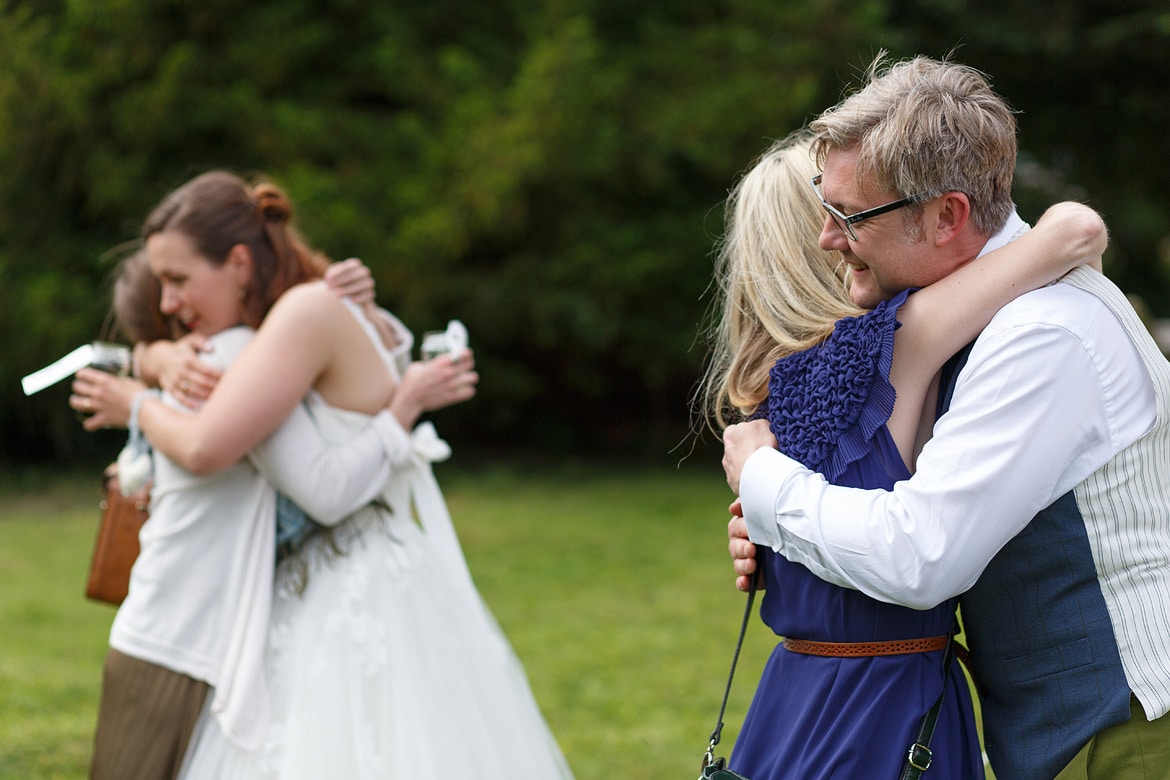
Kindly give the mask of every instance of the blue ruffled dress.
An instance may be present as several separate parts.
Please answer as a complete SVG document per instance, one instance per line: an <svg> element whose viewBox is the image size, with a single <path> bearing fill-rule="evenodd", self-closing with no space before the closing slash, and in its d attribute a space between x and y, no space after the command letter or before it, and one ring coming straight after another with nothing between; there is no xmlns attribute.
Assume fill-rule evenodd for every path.
<svg viewBox="0 0 1170 780"><path fill-rule="evenodd" d="M783 778L854 780L897 780L922 717L938 697L943 687L942 651L875 657L843 658L798 654L778 645L769 658L728 766L752 780L779 780ZM778 361L771 372L766 412L781 450L837 485L887 489L910 476L887 429L896 393L889 382L897 311L909 294L903 293L867 314L839 322L832 336L821 345ZM950 633L954 627L955 598L925 612L887 604L819 579L807 569L761 547L766 589L760 610L762 620L780 637L829 642L867 642L932 637ZM984 773L971 700L960 664L955 661L946 678L947 692L931 745L935 761L925 776L933 780L984 778Z"/></svg>

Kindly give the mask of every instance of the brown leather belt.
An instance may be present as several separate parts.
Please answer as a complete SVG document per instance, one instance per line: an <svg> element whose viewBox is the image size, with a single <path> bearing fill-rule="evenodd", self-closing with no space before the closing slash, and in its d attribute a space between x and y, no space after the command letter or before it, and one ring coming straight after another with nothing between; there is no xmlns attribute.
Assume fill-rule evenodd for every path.
<svg viewBox="0 0 1170 780"><path fill-rule="evenodd" d="M930 652L944 649L950 638L949 634L940 636L906 640L852 643L823 642L794 639L785 639L782 644L789 651L809 655L839 657L868 657Z"/></svg>

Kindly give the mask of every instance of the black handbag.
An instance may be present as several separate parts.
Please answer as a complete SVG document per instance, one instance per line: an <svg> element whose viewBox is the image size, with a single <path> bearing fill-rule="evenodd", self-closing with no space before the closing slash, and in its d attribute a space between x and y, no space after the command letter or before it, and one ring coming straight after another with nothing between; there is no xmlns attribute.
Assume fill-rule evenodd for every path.
<svg viewBox="0 0 1170 780"><path fill-rule="evenodd" d="M723 767L725 762L723 758L717 758L714 762L703 767L699 780L747 780L749 779L740 774Z"/></svg>

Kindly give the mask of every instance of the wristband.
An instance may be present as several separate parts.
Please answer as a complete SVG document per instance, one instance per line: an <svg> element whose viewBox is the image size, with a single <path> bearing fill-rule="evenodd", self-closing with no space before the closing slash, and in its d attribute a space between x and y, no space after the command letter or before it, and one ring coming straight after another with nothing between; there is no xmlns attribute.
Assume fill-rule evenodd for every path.
<svg viewBox="0 0 1170 780"><path fill-rule="evenodd" d="M159 390L155 389L146 389L137 393L132 400L130 410L127 427L130 435L131 443L142 437L139 424L139 416L142 404L150 397L156 398L161 398L161 394Z"/></svg>
<svg viewBox="0 0 1170 780"><path fill-rule="evenodd" d="M149 482L152 476L152 465L150 447L139 428L139 413L143 402L150 397L160 397L159 390L143 390L136 394L132 400L130 413L127 425L129 433L128 441L118 457L117 462L118 476L122 494L128 496L144 488Z"/></svg>

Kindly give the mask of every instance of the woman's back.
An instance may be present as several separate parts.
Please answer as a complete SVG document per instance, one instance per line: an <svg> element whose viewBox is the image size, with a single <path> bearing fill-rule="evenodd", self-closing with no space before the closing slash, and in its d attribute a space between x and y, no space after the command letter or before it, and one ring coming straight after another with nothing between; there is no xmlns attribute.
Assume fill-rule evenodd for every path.
<svg viewBox="0 0 1170 780"><path fill-rule="evenodd" d="M289 290L273 307L260 329L252 350L272 356L279 365L274 365L275 374L269 377L301 384L311 380L310 388L331 406L372 415L385 407L400 376L394 376L385 353L348 307L353 305L337 297L320 282L299 285ZM253 369L253 374L265 370L262 366Z"/></svg>

